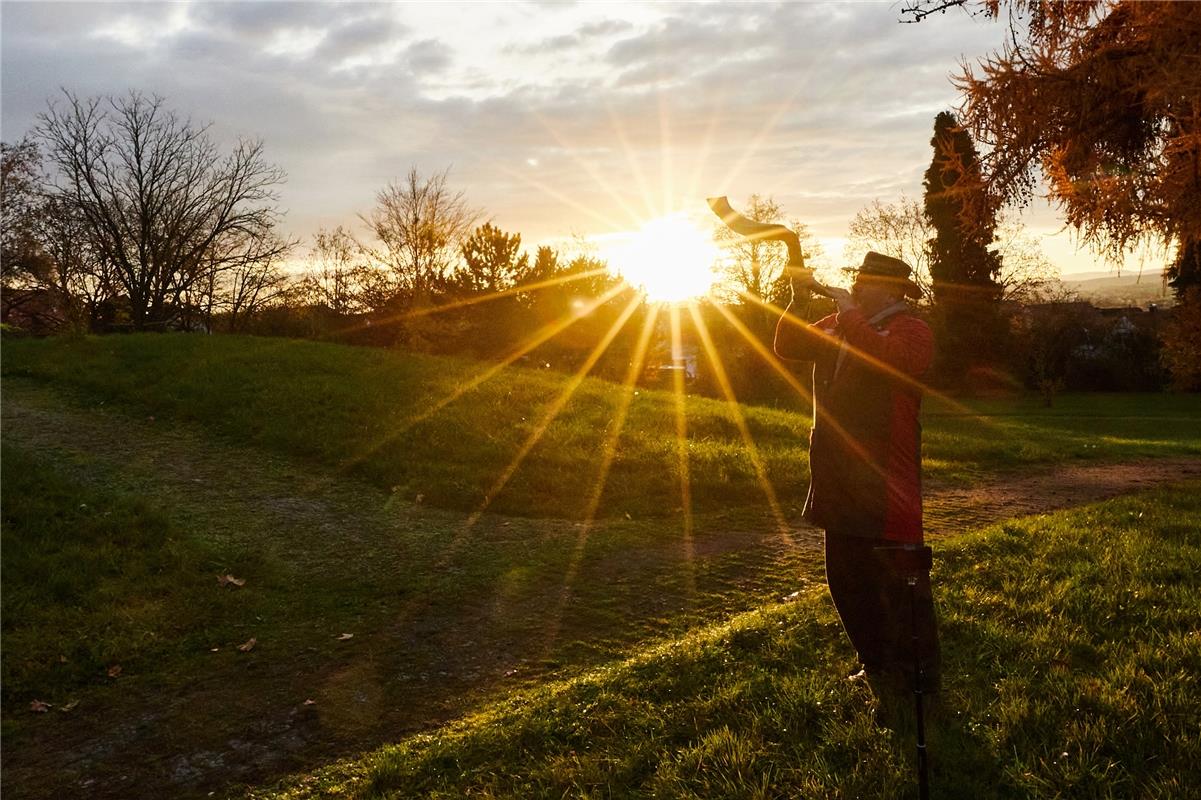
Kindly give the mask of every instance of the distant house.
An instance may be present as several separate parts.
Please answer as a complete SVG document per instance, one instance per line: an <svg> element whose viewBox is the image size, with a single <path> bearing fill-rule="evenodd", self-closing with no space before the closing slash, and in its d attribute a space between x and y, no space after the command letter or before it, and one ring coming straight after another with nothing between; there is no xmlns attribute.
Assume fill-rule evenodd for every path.
<svg viewBox="0 0 1201 800"><path fill-rule="evenodd" d="M681 325L679 342L673 342L670 324L667 314L662 314L657 322L655 331L648 350L640 382L644 385L654 387L669 388L674 385L675 374L683 374L685 385L690 385L696 381L699 375L700 348L695 339L695 334L690 323Z"/></svg>
<svg viewBox="0 0 1201 800"><path fill-rule="evenodd" d="M1162 387L1165 377L1159 355L1161 327L1175 315L1173 309L1163 309L1152 303L1146 307L1132 306L1097 307L1087 301L1030 304L1017 310L1012 318L1028 364L1027 382L1033 385L1048 379L1061 379L1064 386L1072 390L1106 390L1110 391L1155 390Z"/></svg>
<svg viewBox="0 0 1201 800"><path fill-rule="evenodd" d="M695 382L698 374L699 348L695 345L686 345L680 347L677 352L670 352L666 360L660 359L654 367L656 374L653 382L659 385L668 386L674 384L675 373L683 373L685 385Z"/></svg>

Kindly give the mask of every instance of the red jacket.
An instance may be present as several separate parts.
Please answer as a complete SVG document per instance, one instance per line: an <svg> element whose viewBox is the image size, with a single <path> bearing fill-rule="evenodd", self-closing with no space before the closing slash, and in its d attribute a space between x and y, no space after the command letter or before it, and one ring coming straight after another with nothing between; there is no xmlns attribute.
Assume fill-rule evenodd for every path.
<svg viewBox="0 0 1201 800"><path fill-rule="evenodd" d="M784 358L814 362L814 424L811 434L810 462L811 480L804 518L831 533L918 543L922 541L919 414L922 392L917 380L929 369L933 356L933 338L929 326L899 305L873 326L858 309L831 315L807 327L783 317L776 327L775 352Z"/></svg>

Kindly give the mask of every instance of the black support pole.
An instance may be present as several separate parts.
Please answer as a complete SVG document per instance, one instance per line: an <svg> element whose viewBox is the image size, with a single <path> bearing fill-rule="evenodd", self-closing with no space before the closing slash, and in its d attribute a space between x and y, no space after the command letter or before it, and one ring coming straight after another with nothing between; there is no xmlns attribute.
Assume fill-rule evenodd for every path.
<svg viewBox="0 0 1201 800"><path fill-rule="evenodd" d="M914 661L914 690L916 709L916 740L919 795L920 800L929 800L929 781L927 751L925 737L924 710L924 672L920 655L917 625L916 592L917 576L911 573L907 578L910 596L911 626L911 643Z"/></svg>

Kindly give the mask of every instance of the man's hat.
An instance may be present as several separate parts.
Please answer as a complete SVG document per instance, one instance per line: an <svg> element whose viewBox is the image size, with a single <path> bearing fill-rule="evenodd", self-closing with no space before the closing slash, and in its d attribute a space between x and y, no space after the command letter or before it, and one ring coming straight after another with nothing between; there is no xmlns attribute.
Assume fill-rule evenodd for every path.
<svg viewBox="0 0 1201 800"><path fill-rule="evenodd" d="M911 278L912 271L908 264L900 259L873 251L867 251L860 267L847 269L855 274L856 280L865 279L883 283L892 283L906 295L916 298L922 298L922 291Z"/></svg>

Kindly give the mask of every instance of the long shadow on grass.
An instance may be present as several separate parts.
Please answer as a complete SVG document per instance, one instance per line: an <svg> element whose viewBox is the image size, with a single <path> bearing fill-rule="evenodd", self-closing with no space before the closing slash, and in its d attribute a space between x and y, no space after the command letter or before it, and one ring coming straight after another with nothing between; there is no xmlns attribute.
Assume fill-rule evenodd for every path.
<svg viewBox="0 0 1201 800"><path fill-rule="evenodd" d="M1199 611L1201 484L1144 494L1065 513L1008 523L947 547L936 566L936 590L943 622L944 694L939 715L930 723L932 797L1015 798L1194 797L1201 782L1197 624ZM838 679L852 660L825 593L817 589L793 605L770 607L646 653L621 667L523 696L427 737L413 737L357 763L368 779L354 793L393 798L428 796L552 797L596 795L634 797L916 797L912 725L905 696L884 716L867 690ZM327 786L350 788L337 766L313 777Z"/></svg>
<svg viewBox="0 0 1201 800"><path fill-rule="evenodd" d="M36 552L5 547L5 666L22 670L6 676L4 792L15 797L186 797L273 778L428 729L508 691L620 656L643 641L666 638L793 590L805 555L780 551L756 519L698 520L694 562L680 563L679 531L661 521L605 523L578 569L578 593L561 625L570 634L549 654L539 649L561 576L574 553L574 523L486 517L460 557L430 569L462 515L411 507L349 482L298 492L295 465L265 462L255 452L212 446L182 431L160 432L45 404L31 394L6 405L6 437L27 450L24 460L5 457L5 531ZM53 573L88 585L82 593L40 578L35 564L50 544L57 554ZM394 609L412 603L421 610L408 624L396 626ZM230 574L247 583L241 588L220 585L214 576ZM45 715L28 710L34 699L51 704ZM29 596L17 614L6 603ZM689 575L695 567L700 581L699 598ZM86 564L70 547L85 546ZM70 590L70 608L55 600Z"/></svg>

